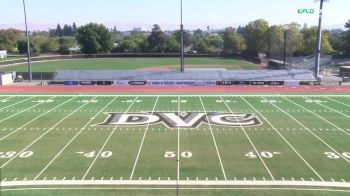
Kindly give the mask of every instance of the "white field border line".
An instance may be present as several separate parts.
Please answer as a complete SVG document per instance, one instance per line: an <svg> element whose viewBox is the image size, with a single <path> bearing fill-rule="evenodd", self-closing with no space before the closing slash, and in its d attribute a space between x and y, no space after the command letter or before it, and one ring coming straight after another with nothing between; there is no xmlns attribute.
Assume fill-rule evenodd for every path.
<svg viewBox="0 0 350 196"><path fill-rule="evenodd" d="M133 167L130 177L130 180L132 180L133 176L134 173L138 162L139 158L143 145L145 139L148 132L148 131L150 124L151 123L148 123L145 129L145 131L140 145L137 156L136 157ZM157 98L154 105L152 110L151 114L152 116L154 112L159 99L159 97L157 97Z"/></svg>
<svg viewBox="0 0 350 196"><path fill-rule="evenodd" d="M334 109L330 107L317 102L315 103L317 104L328 109L333 111L344 116L345 116L345 117L350 119L350 116L347 115ZM305 97L303 97L306 99L309 99Z"/></svg>
<svg viewBox="0 0 350 196"><path fill-rule="evenodd" d="M324 97L330 100L341 104L346 106L350 107L350 105L344 103L334 99L328 97Z"/></svg>
<svg viewBox="0 0 350 196"><path fill-rule="evenodd" d="M38 119L54 110L71 101L77 97L73 97L57 106L49 110L33 119L28 122L20 127L17 128L12 132L1 138L0 137L0 141L4 140L5 139L11 135L15 133L29 124L33 122Z"/></svg>
<svg viewBox="0 0 350 196"><path fill-rule="evenodd" d="M258 151L256 147L249 136L246 132L243 126L241 124L240 126L241 130L242 130L249 141L252 147L254 148L255 152L264 166L267 171L272 179L272 180L276 180L275 179L267 165L261 156L259 151ZM223 98L220 95L220 98L223 102L227 108L231 113L231 114L235 114L234 113ZM235 117L235 120L238 121L238 119L239 118Z"/></svg>
<svg viewBox="0 0 350 196"><path fill-rule="evenodd" d="M333 192L350 193L350 190L329 189L303 188L266 188L260 187L238 188L227 187L219 188L201 188L195 187L197 188L179 188L181 190L252 190L256 191L257 190L264 191L268 190L269 191L273 191L277 190L282 191L300 191L298 192L307 191L328 192ZM165 187L161 188L133 187L126 188L120 187L111 188L95 187L88 187L84 188L80 187L74 187L46 188L42 188L38 187L40 188L24 188L4 189L0 190L0 191L5 192L25 191L38 190L176 190L177 188L169 188Z"/></svg>
<svg viewBox="0 0 350 196"><path fill-rule="evenodd" d="M195 188L180 188L180 190L252 190L256 191L257 190L264 191L268 190L269 191L273 191L277 190L282 191L300 191L298 192L307 191L328 192L333 192L350 193L350 190L329 189L313 188L270 188L258 187L238 188L226 187L218 188L220 187L214 188L205 188L197 187ZM5 192L25 191L36 190L174 190L178 188L171 188L165 187L161 188L133 187L126 188L120 187L109 188L103 187L84 187L86 188L80 187L71 187L49 188L42 188L38 187L40 188L22 188L4 189L0 190L0 191Z"/></svg>
<svg viewBox="0 0 350 196"><path fill-rule="evenodd" d="M350 136L350 133L339 127L333 123L323 117L318 114L317 114L295 102L290 100L290 99L283 97L283 98L297 106L305 110L314 115L318 117L327 123L338 129L340 131L344 133L345 134ZM305 99L309 100L306 98L305 98Z"/></svg>
<svg viewBox="0 0 350 196"><path fill-rule="evenodd" d="M22 153L34 144L39 140L50 132L57 126L61 123L66 119L72 115L83 107L89 103L88 101L87 103L85 103L69 114L62 119L54 125L47 131L40 136L32 142L22 150L6 162L0 167L1 170L4 167L13 160L20 154ZM96 97L92 99L92 100L96 98Z"/></svg>
<svg viewBox="0 0 350 196"><path fill-rule="evenodd" d="M27 99L17 102L8 106L1 108L0 110L4 110L5 109L16 105L21 103L35 98L34 96L32 97L31 97ZM14 96L13 96L10 98L14 98Z"/></svg>
<svg viewBox="0 0 350 196"><path fill-rule="evenodd" d="M9 187L32 186L62 186L66 185L71 186L77 185L82 186L87 186L110 185L122 185L126 186L133 185L145 185L143 186L152 185L162 185L177 186L177 180L131 180L133 181L127 180L37 180L35 181L3 181L0 187ZM179 181L179 186L299 186L322 187L331 187L346 188L350 188L350 183L346 182L332 182L310 181L279 181L281 180L273 181L234 181L230 180L224 181L188 181L183 180ZM221 187L217 189L225 188L226 187Z"/></svg>
<svg viewBox="0 0 350 196"><path fill-rule="evenodd" d="M49 163L38 173L34 179L35 180L37 180L42 173L56 160L69 145L80 135L93 120L100 114L113 102L118 98L116 97L115 97L108 103L97 113L82 127L78 133L76 133L74 137L63 147Z"/></svg>
<svg viewBox="0 0 350 196"><path fill-rule="evenodd" d="M217 145L214 134L212 128L211 124L208 122L209 127L213 141L218 157L220 164L223 174L225 180L227 180L226 174L224 168L221 158ZM207 119L208 119L208 115L206 111L205 107L202 100L201 96L199 96L200 101L204 111Z"/></svg>
<svg viewBox="0 0 350 196"><path fill-rule="evenodd" d="M105 147L112 136L118 127L119 125L119 123L117 123L114 127L112 131L102 146L92 162L82 178L82 180L84 180L97 160ZM136 97L133 102L132 102L124 113L124 115L127 113L134 104L138 98L138 96L136 96Z"/></svg>
<svg viewBox="0 0 350 196"><path fill-rule="evenodd" d="M0 123L1 123L9 119L22 113L28 110L40 105L45 103L46 102L41 102L39 103L38 103L30 107L23 110L12 115L1 120L0 119ZM51 96L50 100L51 99L57 98L55 96Z"/></svg>
<svg viewBox="0 0 350 196"><path fill-rule="evenodd" d="M305 160L302 156L289 142L278 130L274 125L253 106L245 99L242 96L241 99L242 99L253 109L271 126L275 131L288 145L299 157L315 174L319 177L321 181L325 181L324 180L312 166Z"/></svg>
<svg viewBox="0 0 350 196"><path fill-rule="evenodd" d="M238 97L242 96L249 97L262 97L260 96L269 97L279 97L282 95L278 93L274 94L231 94L233 95L227 94L213 94L193 95L189 94L187 95L165 94L156 94L144 95L144 93L141 93L137 94L117 94L113 95L113 94L109 95L103 94L105 95L98 95L90 94L82 95L84 94L78 95L59 95L61 94L53 95L54 94L46 95L0 95L0 97L7 97L11 96L16 97L49 97L47 96L66 97L74 96L83 97L112 97L116 96L121 97L133 97L137 96L142 97L176 97L180 96L181 97L215 97L219 96L226 97ZM316 94L312 95L298 94L282 94L283 96L288 97L343 97L350 98L350 94L329 95L324 95Z"/></svg>
<svg viewBox="0 0 350 196"><path fill-rule="evenodd" d="M323 140L313 132L307 127L304 125L299 121L292 116L287 112L282 109L271 102L269 103L278 109L282 112L284 113L300 125L312 135L327 146L329 148L338 155L343 158L346 162L350 163L350 161L346 158L340 153L331 146L326 142Z"/></svg>

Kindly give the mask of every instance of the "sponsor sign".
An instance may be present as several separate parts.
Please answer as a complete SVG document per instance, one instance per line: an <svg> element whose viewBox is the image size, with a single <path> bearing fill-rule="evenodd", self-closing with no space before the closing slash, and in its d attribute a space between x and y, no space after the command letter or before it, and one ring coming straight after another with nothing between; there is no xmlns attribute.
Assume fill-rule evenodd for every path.
<svg viewBox="0 0 350 196"><path fill-rule="evenodd" d="M117 80L119 81L114 81L114 85L119 85L124 86L129 85L129 81L127 80Z"/></svg>
<svg viewBox="0 0 350 196"><path fill-rule="evenodd" d="M106 85L111 85L114 83L111 81L97 81L97 83L96 81L97 85L103 85L108 86Z"/></svg>
<svg viewBox="0 0 350 196"><path fill-rule="evenodd" d="M157 112L151 113L147 112L145 113L108 113L107 112L108 116L103 123L98 124L98 126L141 126L162 123L169 128L197 128L203 123L221 126L232 127L244 127L262 125L262 121L255 114L243 113L229 113L207 112L209 113L201 112L183 112L179 113L173 112Z"/></svg>
<svg viewBox="0 0 350 196"><path fill-rule="evenodd" d="M80 85L96 85L96 82L94 81L80 81Z"/></svg>
<svg viewBox="0 0 350 196"><path fill-rule="evenodd" d="M269 84L265 81L253 81L252 80L251 85L266 85Z"/></svg>
<svg viewBox="0 0 350 196"><path fill-rule="evenodd" d="M77 81L64 81L64 85L68 86L72 86L79 85L79 82Z"/></svg>
<svg viewBox="0 0 350 196"><path fill-rule="evenodd" d="M131 85L147 85L147 81L129 81L128 84Z"/></svg>

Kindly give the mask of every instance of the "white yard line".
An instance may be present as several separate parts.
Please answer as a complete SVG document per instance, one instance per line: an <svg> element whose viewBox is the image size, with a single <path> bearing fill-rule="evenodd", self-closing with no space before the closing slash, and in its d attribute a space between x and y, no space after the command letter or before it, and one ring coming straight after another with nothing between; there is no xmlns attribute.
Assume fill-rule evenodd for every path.
<svg viewBox="0 0 350 196"><path fill-rule="evenodd" d="M345 134L350 136L350 133L339 127L333 123L321 116L302 106L301 105L296 103L297 102L294 102L287 98L283 97L283 98L297 106L309 112L318 117L329 124L336 128L340 131L344 133Z"/></svg>
<svg viewBox="0 0 350 196"><path fill-rule="evenodd" d="M306 130L312 135L324 144L339 156L343 158L346 162L350 163L350 161L340 153L336 150L333 147L323 140L313 132L307 127L299 121L292 116L287 112L282 109L273 103L271 101L270 104L274 106L274 107L278 109L282 112L288 116L296 122Z"/></svg>
<svg viewBox="0 0 350 196"><path fill-rule="evenodd" d="M167 185L172 186L176 186L177 182L176 180L118 180L37 180L35 181L5 181L1 182L1 187L10 187L33 186L65 186L63 185L72 186L93 186L102 185L106 186L111 185L127 186L140 185L146 186L149 185L159 185L163 186ZM350 183L338 182L332 182L310 181L246 181L238 181L240 180L232 181L228 180L224 181L193 181L180 181L178 182L180 186L291 186L296 187L300 186L309 187L329 187L350 188ZM220 187L217 189L225 189L225 187ZM212 188L215 189L215 187Z"/></svg>
<svg viewBox="0 0 350 196"><path fill-rule="evenodd" d="M76 98L77 97L74 97L70 98L70 99L55 107L40 115L35 118L34 118L25 124L20 127L17 128L12 132L1 138L0 137L0 141L4 140L5 139L11 135L15 133L29 124L33 122L43 116L49 113L54 110Z"/></svg>
<svg viewBox="0 0 350 196"><path fill-rule="evenodd" d="M88 104L88 103L89 102L85 103L75 110L66 116L57 123L51 127L51 128L36 139L27 146L22 150L19 152L14 156L2 165L0 168L1 169L7 165L9 163L15 159L15 158L26 150L34 144L39 140L50 132L57 126L61 123L66 119L72 115L83 107ZM92 100L96 98L96 97L92 99Z"/></svg>
<svg viewBox="0 0 350 196"><path fill-rule="evenodd" d="M348 104L346 104L340 101L327 97L325 97L326 99L339 103L348 107L350 107L350 105Z"/></svg>
<svg viewBox="0 0 350 196"><path fill-rule="evenodd" d="M177 186L178 186L180 179L180 158L181 160L180 153L180 126L178 126L177 129ZM177 99L178 101L178 106L177 110L178 114L178 117L180 117L181 106L180 105L181 99L178 95Z"/></svg>
<svg viewBox="0 0 350 196"><path fill-rule="evenodd" d="M209 123L208 123L212 138L214 143L218 158L220 163L221 169L223 173L224 179L227 180L226 174L224 168L221 158L217 145L214 134L212 128L211 124ZM200 95L199 97L200 101L204 111L207 119L209 119L204 105L202 99Z"/></svg>
<svg viewBox="0 0 350 196"><path fill-rule="evenodd" d="M275 179L270 170L267 166L267 165L261 156L259 151L257 149L255 145L252 141L248 134L246 132L244 127L240 124L240 126L241 130L242 130L249 141L251 145L254 149L256 154L259 158L267 171L272 179L272 180L276 180ZM225 100L220 96L220 98L223 102L227 108L231 113L231 114L235 114L234 113L231 109L227 104ZM236 117L235 118L235 119L238 123L238 118Z"/></svg>
<svg viewBox="0 0 350 196"><path fill-rule="evenodd" d="M116 97L115 97L108 103L97 113L87 122L73 138L63 147L49 163L38 173L34 179L35 180L37 180L42 173L56 160L69 145L85 130L86 130L86 127L100 114L113 102L118 98Z"/></svg>
<svg viewBox="0 0 350 196"><path fill-rule="evenodd" d="M133 176L134 173L138 162L139 158L143 145L145 139L148 132L149 127L150 123L148 123L145 130L141 143L139 148L138 153L135 160L132 171L130 176L130 180L132 180ZM155 113L154 112L159 99L159 98L158 96L153 107L151 114Z"/></svg>
<svg viewBox="0 0 350 196"><path fill-rule="evenodd" d="M10 116L1 120L0 121L1 124L2 122L7 120L24 112L30 109L40 105L45 103L43 102L39 102L41 103L38 103L30 107L25 109ZM56 96L51 96L50 100L51 99L54 99L55 97Z"/></svg>
<svg viewBox="0 0 350 196"><path fill-rule="evenodd" d="M271 126L274 130L288 145L299 157L314 173L315 174L319 177L321 181L325 181L324 180L314 168L306 161L303 157L289 142L278 130L268 119L264 116L253 106L245 99L242 96L241 99L242 99L253 109Z"/></svg>
<svg viewBox="0 0 350 196"><path fill-rule="evenodd" d="M100 149L98 153L95 157L94 159L87 170L82 178L82 180L84 180L88 174L98 158L107 144L110 139L118 127L119 125L119 123L115 125L112 131ZM136 96L136 97L124 113L125 115L129 110L134 104L138 98L140 96Z"/></svg>
<svg viewBox="0 0 350 196"><path fill-rule="evenodd" d="M16 105L21 103L35 98L34 96L32 97L31 97L27 99L17 102L8 106L1 108L0 110L4 110L5 109ZM13 95L12 98L14 97Z"/></svg>
<svg viewBox="0 0 350 196"><path fill-rule="evenodd" d="M317 104L328 109L333 111L343 116L345 116L345 117L350 119L350 116L347 115L334 109L330 107L317 102L315 103ZM302 98L309 99L305 97L304 97Z"/></svg>

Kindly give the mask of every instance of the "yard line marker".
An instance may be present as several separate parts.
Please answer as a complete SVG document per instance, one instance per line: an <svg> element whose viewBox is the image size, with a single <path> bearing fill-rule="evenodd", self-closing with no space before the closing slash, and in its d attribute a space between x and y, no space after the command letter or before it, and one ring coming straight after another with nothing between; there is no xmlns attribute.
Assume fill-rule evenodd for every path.
<svg viewBox="0 0 350 196"><path fill-rule="evenodd" d="M323 179L318 173L303 157L293 146L278 130L267 118L263 115L250 103L243 97L241 97L248 105L260 115L271 127L287 144L299 157L318 177L323 181L324 181ZM266 100L263 96L262 98L265 100Z"/></svg>
<svg viewBox="0 0 350 196"><path fill-rule="evenodd" d="M86 103L82 105L77 109L75 110L71 113L67 115L57 123L51 127L51 128L36 139L27 146L22 150L6 162L0 167L0 169L1 169L13 160L20 154L22 153L34 144L39 140L46 135L51 131L57 126L65 120L72 115L81 108L85 106L88 103Z"/></svg>
<svg viewBox="0 0 350 196"><path fill-rule="evenodd" d="M270 170L267 166L265 162L261 156L259 151L258 151L256 147L249 136L246 132L244 127L240 124L240 127L243 132L249 141L252 147L254 148L255 152L261 161L267 171L272 179L275 180L275 179ZM226 102L223 102L227 108L231 113L231 114L235 114L234 113L231 109ZM239 121L237 117L235 115L235 120L238 122ZM219 97L223 100L221 96Z"/></svg>
<svg viewBox="0 0 350 196"><path fill-rule="evenodd" d="M25 181L27 180L27 177L26 177L22 180Z"/></svg>
<svg viewBox="0 0 350 196"><path fill-rule="evenodd" d="M0 121L1 124L2 122L7 120L11 118L24 112L31 109L32 108L33 108L42 104L44 104L44 102L39 102L41 103L38 103L30 107L23 110L12 115L1 120ZM49 99L54 99L55 97L54 96Z"/></svg>
<svg viewBox="0 0 350 196"><path fill-rule="evenodd" d="M350 136L350 133L339 127L333 123L329 121L323 117L311 111L306 108L305 108L299 104L296 103L292 101L287 98L283 97L283 98L297 106L303 108L309 112L313 114L329 124L333 126L339 130L340 131ZM350 118L349 116L346 117L349 117ZM320 130L322 130L321 128Z"/></svg>
<svg viewBox="0 0 350 196"><path fill-rule="evenodd" d="M342 115L346 117L346 118L350 118L350 116L347 115L341 112L330 107L317 102L316 103L316 104L321 105L321 106L326 108L337 113ZM302 98L309 99L305 97L304 97Z"/></svg>
<svg viewBox="0 0 350 196"><path fill-rule="evenodd" d="M346 104L337 100L327 97L324 97L330 100L341 104L346 106L350 107L350 105L348 104Z"/></svg>
<svg viewBox="0 0 350 196"><path fill-rule="evenodd" d="M15 181L17 180L17 177L16 177L12 180Z"/></svg>
<svg viewBox="0 0 350 196"><path fill-rule="evenodd" d="M140 146L136 157L132 171L129 179L132 180L134 172L135 172L136 166L138 162L139 158L143 145L145 139L148 132L150 123L148 123L145 130ZM151 115L153 114L156 107L157 103L159 99L159 95L156 100L152 110Z"/></svg>
<svg viewBox="0 0 350 196"><path fill-rule="evenodd" d="M284 111L284 110L272 103L270 103L270 104L279 109L279 110L287 115L301 126L306 130L312 135L316 138L323 143L332 150L339 156L343 158L346 162L350 163L350 161L346 158L340 153L331 146L326 142L323 140L313 132L307 127L288 113Z"/></svg>
<svg viewBox="0 0 350 196"><path fill-rule="evenodd" d="M15 103L2 108L0 110L4 110L5 109L16 105L21 103L35 98L36 97L31 97L29 98Z"/></svg>
<svg viewBox="0 0 350 196"><path fill-rule="evenodd" d="M80 130L67 144L63 147L49 163L38 173L34 179L35 180L53 163L61 154L80 134L81 132L85 130L88 125L94 120L92 119L90 119ZM114 102L117 97L116 97L113 99L100 110L94 117L96 117L101 113L103 112L105 108L106 108L113 102ZM83 105L84 106L90 102L88 102ZM92 100L96 98L95 96Z"/></svg>
<svg viewBox="0 0 350 196"><path fill-rule="evenodd" d="M5 139L11 135L15 133L29 124L33 122L43 116L49 113L53 110L69 102L74 99L76 98L74 97L70 99L55 107L42 114L35 118L31 120L25 124L18 128L17 128L12 132L1 138L0 137L0 141L4 140Z"/></svg>
<svg viewBox="0 0 350 196"><path fill-rule="evenodd" d="M340 180L345 183L347 182L343 179Z"/></svg>
<svg viewBox="0 0 350 196"><path fill-rule="evenodd" d="M226 174L224 168L221 158L217 145L214 134L213 133L212 127L210 123L208 123L211 134L216 150L220 164L223 174L225 180L227 180ZM203 103L201 96L199 96L200 101L205 113L207 119L208 119L208 115L206 111L206 109Z"/></svg>
<svg viewBox="0 0 350 196"><path fill-rule="evenodd" d="M118 127L119 125L119 123L115 125L113 130L108 137L100 149L98 153L95 157L94 159L85 173L82 179L84 180L87 175L95 163L97 159L100 155L110 139ZM138 95L129 106L125 112L123 113L126 114L134 104L139 97Z"/></svg>

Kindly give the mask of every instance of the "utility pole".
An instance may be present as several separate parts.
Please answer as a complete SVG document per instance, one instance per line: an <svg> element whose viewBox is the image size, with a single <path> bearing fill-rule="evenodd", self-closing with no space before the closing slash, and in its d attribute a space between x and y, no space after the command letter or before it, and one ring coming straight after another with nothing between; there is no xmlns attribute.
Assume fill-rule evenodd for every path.
<svg viewBox="0 0 350 196"><path fill-rule="evenodd" d="M286 69L286 55L287 41L287 31L289 30L285 29L284 32L284 52L283 65L283 69Z"/></svg>
<svg viewBox="0 0 350 196"><path fill-rule="evenodd" d="M24 15L25 19L26 36L27 42L27 52L28 64L29 80L31 83L32 81L32 74L31 57L30 46L29 35L27 21L26 11L25 0L23 0Z"/></svg>
<svg viewBox="0 0 350 196"><path fill-rule="evenodd" d="M180 7L181 23L180 27L181 41L181 73L184 73L185 69L184 60L184 34L183 17L183 5L182 0L180 0Z"/></svg>

